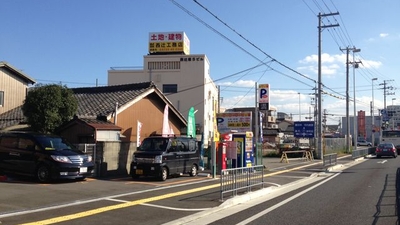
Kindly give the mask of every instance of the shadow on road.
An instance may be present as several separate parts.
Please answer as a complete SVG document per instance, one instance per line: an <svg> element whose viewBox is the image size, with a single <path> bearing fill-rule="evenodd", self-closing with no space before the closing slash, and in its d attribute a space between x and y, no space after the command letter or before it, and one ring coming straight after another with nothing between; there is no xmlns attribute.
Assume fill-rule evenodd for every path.
<svg viewBox="0 0 400 225"><path fill-rule="evenodd" d="M373 225L378 224L380 218L383 217L392 216L390 212L385 212L386 211L382 209L388 206L387 199L390 197L394 197L396 198L394 208L395 206L395 210L391 212L394 213L397 218L396 224L399 225L400 223L400 172L400 168L398 168L396 172L396 175L394 179L388 174L386 175L384 184L382 192L376 205L376 213L374 214L374 218ZM393 190L395 190L395 196L393 196ZM386 198L386 202L383 202L385 198Z"/></svg>

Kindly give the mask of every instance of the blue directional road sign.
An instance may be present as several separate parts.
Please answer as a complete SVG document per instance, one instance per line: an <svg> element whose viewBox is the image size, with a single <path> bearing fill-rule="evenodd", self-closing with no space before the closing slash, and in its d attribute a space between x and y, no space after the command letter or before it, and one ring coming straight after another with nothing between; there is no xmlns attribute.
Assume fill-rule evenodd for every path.
<svg viewBox="0 0 400 225"><path fill-rule="evenodd" d="M301 138L312 138L314 137L314 133L315 125L314 121L297 121L299 122L294 122L294 137Z"/></svg>
<svg viewBox="0 0 400 225"><path fill-rule="evenodd" d="M389 116L386 109L383 109L380 111L382 116L382 121L386 122L390 120Z"/></svg>

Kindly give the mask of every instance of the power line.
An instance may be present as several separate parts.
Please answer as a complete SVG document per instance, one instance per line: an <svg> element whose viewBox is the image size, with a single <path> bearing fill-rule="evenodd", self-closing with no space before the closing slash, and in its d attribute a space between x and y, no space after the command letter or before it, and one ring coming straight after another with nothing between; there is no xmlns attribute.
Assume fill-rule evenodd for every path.
<svg viewBox="0 0 400 225"><path fill-rule="evenodd" d="M225 22L220 19L213 13L201 4L196 0L192 0L198 5L205 10L225 26L231 30L241 38L265 55L270 58L277 63L283 67L307 79L316 83L316 81L297 71L288 66L274 58L270 55L261 49L256 45L252 42L247 39L242 35L239 33ZM172 1L174 0L169 0Z"/></svg>

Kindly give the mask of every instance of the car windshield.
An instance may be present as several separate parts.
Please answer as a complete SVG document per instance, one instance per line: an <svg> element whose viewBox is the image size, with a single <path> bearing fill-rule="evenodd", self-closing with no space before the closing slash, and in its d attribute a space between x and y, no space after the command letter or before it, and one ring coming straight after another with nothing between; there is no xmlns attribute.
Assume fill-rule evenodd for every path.
<svg viewBox="0 0 400 225"><path fill-rule="evenodd" d="M167 138L145 138L141 144L139 149L142 151L166 151L169 147L169 139Z"/></svg>
<svg viewBox="0 0 400 225"><path fill-rule="evenodd" d="M37 139L40 145L46 150L61 150L70 149L74 149L73 145L72 145L65 140L60 137L38 137Z"/></svg>
<svg viewBox="0 0 400 225"><path fill-rule="evenodd" d="M388 143L383 143L385 144L381 144L380 143L379 148L392 148L393 147L392 144Z"/></svg>

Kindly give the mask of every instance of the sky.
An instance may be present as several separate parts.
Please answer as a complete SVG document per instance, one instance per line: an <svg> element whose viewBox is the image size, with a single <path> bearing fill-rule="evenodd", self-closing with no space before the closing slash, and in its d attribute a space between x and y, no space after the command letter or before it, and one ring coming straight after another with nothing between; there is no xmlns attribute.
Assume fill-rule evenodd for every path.
<svg viewBox="0 0 400 225"><path fill-rule="evenodd" d="M283 112L293 116L294 120L304 120L312 114L315 89L318 83L318 49L319 23L318 14L321 14L321 81L323 89L322 106L328 124L339 124L340 118L347 115L346 93L349 97L348 112L351 117L354 113L354 95L356 100L356 111L366 111L366 115L370 116L370 103L374 103L375 115L385 106L392 105L400 105L399 76L400 66L398 54L400 48L400 0L281 0L277 1L255 0L101 0L39 0L35 1L17 0L3 0L0 16L2 23L2 33L0 37L0 61L5 61L42 84L58 83L72 87L90 87L107 85L107 71L114 67L143 67L143 56L148 54L149 32L185 32L190 41L190 54L205 54L210 62L210 76L220 88L221 108L255 107L256 84L270 84L270 105ZM362 50L358 52L349 51L348 58L350 63L348 73L346 69L346 48ZM361 62L356 69L353 62Z"/></svg>

